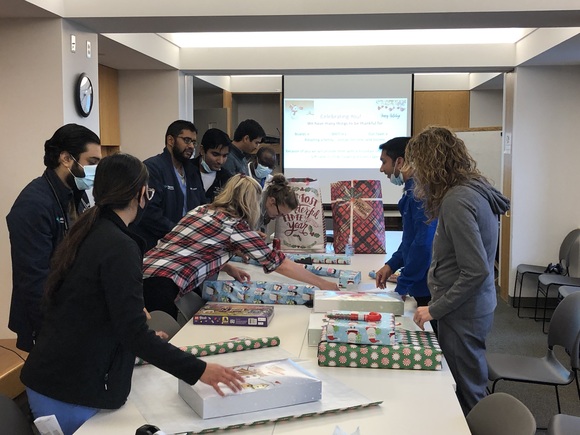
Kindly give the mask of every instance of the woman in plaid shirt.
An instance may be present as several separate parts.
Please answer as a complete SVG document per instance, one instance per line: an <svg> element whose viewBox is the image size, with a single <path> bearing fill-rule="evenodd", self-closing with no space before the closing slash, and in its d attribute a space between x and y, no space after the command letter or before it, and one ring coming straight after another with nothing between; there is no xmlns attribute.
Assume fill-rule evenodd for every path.
<svg viewBox="0 0 580 435"><path fill-rule="evenodd" d="M222 270L238 281L250 281L249 273L228 263L234 253L256 260L262 265L266 273L275 271L289 278L301 281L323 289L338 290L337 284L324 279L306 270L286 257L282 252L270 248L255 229L259 223L261 210L260 203L262 188L253 178L238 173L231 178L212 204L200 206L188 212L181 220L174 229L159 241L156 247L147 252L144 262L144 295L146 308L150 311L162 310L177 318L177 309L175 301L198 287L207 277L218 273ZM290 212L292 208L285 204L276 204L277 216Z"/></svg>

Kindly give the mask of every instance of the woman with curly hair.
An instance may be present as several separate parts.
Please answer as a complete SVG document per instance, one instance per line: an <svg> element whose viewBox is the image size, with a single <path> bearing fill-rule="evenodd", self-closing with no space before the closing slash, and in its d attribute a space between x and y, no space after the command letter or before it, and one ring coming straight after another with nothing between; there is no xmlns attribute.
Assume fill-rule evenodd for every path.
<svg viewBox="0 0 580 435"><path fill-rule="evenodd" d="M494 265L498 239L498 217L509 210L509 200L493 187L477 168L463 141L448 129L441 127L429 127L412 139L407 147L406 160L413 167L416 184L415 197L424 201L426 214L429 219L439 219L434 239L432 260L428 276L428 283L432 298L428 307L418 307L413 320L422 328L425 322L434 319L438 320L438 338L443 352L457 384L457 395L463 411L466 415L476 403L486 395L487 377L487 367L485 357L485 340L491 328L496 301L496 292L494 280Z"/></svg>

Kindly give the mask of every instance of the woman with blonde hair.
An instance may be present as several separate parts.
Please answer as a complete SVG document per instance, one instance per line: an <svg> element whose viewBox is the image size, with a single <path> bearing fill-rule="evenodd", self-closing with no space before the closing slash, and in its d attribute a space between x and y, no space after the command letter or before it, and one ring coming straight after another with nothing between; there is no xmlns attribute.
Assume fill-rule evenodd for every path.
<svg viewBox="0 0 580 435"><path fill-rule="evenodd" d="M336 284L311 273L289 259L280 251L270 249L257 231L261 213L260 204L262 189L258 182L251 177L241 174L235 174L228 182L220 193L211 204L200 206L188 212L170 233L161 239L156 246L148 252L144 261L144 288L145 306L149 311L162 310L176 318L177 314L176 301L191 291L197 291L204 280L222 270L238 281L249 281L250 277L247 272L228 263L234 253L247 257L260 263L266 273L275 271L287 277L307 283L323 289L339 289Z"/></svg>
<svg viewBox="0 0 580 435"><path fill-rule="evenodd" d="M438 339L457 385L456 392L463 411L466 415L486 394L487 378L487 368L485 356L485 340L492 327L494 310L496 305L496 292L494 278L494 265L498 240L498 218L509 210L509 200L496 190L478 170L463 141L448 129L441 127L429 127L409 141L406 153L406 160L414 169L416 199L424 200L426 216L431 219L439 218L433 244L432 260L428 276L428 284L432 297L429 307L418 307L414 317L416 323L422 328L425 322L434 319L438 320Z"/></svg>

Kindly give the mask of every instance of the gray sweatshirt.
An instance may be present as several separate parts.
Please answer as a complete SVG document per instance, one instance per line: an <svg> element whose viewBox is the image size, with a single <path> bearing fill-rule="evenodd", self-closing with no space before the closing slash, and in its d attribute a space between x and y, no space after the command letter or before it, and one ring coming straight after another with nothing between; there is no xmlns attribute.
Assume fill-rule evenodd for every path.
<svg viewBox="0 0 580 435"><path fill-rule="evenodd" d="M461 318L474 318L489 314L496 308L496 293L494 281L494 265L498 239L499 224L498 215L506 213L510 206L509 200L493 187L483 181L473 180L466 184L453 187L446 194L441 204L437 229L434 239L432 260L428 276L428 283L432 296L432 300L429 306L430 315L437 320L445 316Z"/></svg>

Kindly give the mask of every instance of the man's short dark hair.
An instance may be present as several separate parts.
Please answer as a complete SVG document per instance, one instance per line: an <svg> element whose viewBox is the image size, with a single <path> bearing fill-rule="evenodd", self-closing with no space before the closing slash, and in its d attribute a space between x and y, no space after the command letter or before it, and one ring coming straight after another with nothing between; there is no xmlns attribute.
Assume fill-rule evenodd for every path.
<svg viewBox="0 0 580 435"><path fill-rule="evenodd" d="M216 128L213 128L206 131L203 136L201 143L204 151L206 152L211 149L215 149L221 146L229 148L231 144L230 140L227 134L221 130Z"/></svg>
<svg viewBox="0 0 580 435"><path fill-rule="evenodd" d="M233 140L237 142L242 140L246 135L249 136L250 142L258 138L262 138L266 136L265 132L261 125L256 121L252 119L247 119L239 124L235 131Z"/></svg>
<svg viewBox="0 0 580 435"><path fill-rule="evenodd" d="M256 153L257 162L272 169L276 166L277 161L277 157L276 153L274 149L270 147L265 147L261 146Z"/></svg>
<svg viewBox="0 0 580 435"><path fill-rule="evenodd" d="M165 140L167 140L167 136L171 136L176 137L184 130L188 130L197 133L198 131L194 124L192 122L184 120L178 120L171 123L167 129L165 136Z"/></svg>
<svg viewBox="0 0 580 435"><path fill-rule="evenodd" d="M45 152L44 157L44 165L50 169L56 169L59 165L59 159L61 152L66 151L78 162L80 154L86 151L87 144L92 143L100 145L100 139L93 131L81 125L71 123L63 126L56 130L52 137L45 142L44 148Z"/></svg>
<svg viewBox="0 0 580 435"><path fill-rule="evenodd" d="M405 153L406 147L411 138L409 137L396 137L380 145L379 148L380 150L385 151L386 155L391 158L393 162L400 157L405 158Z"/></svg>

